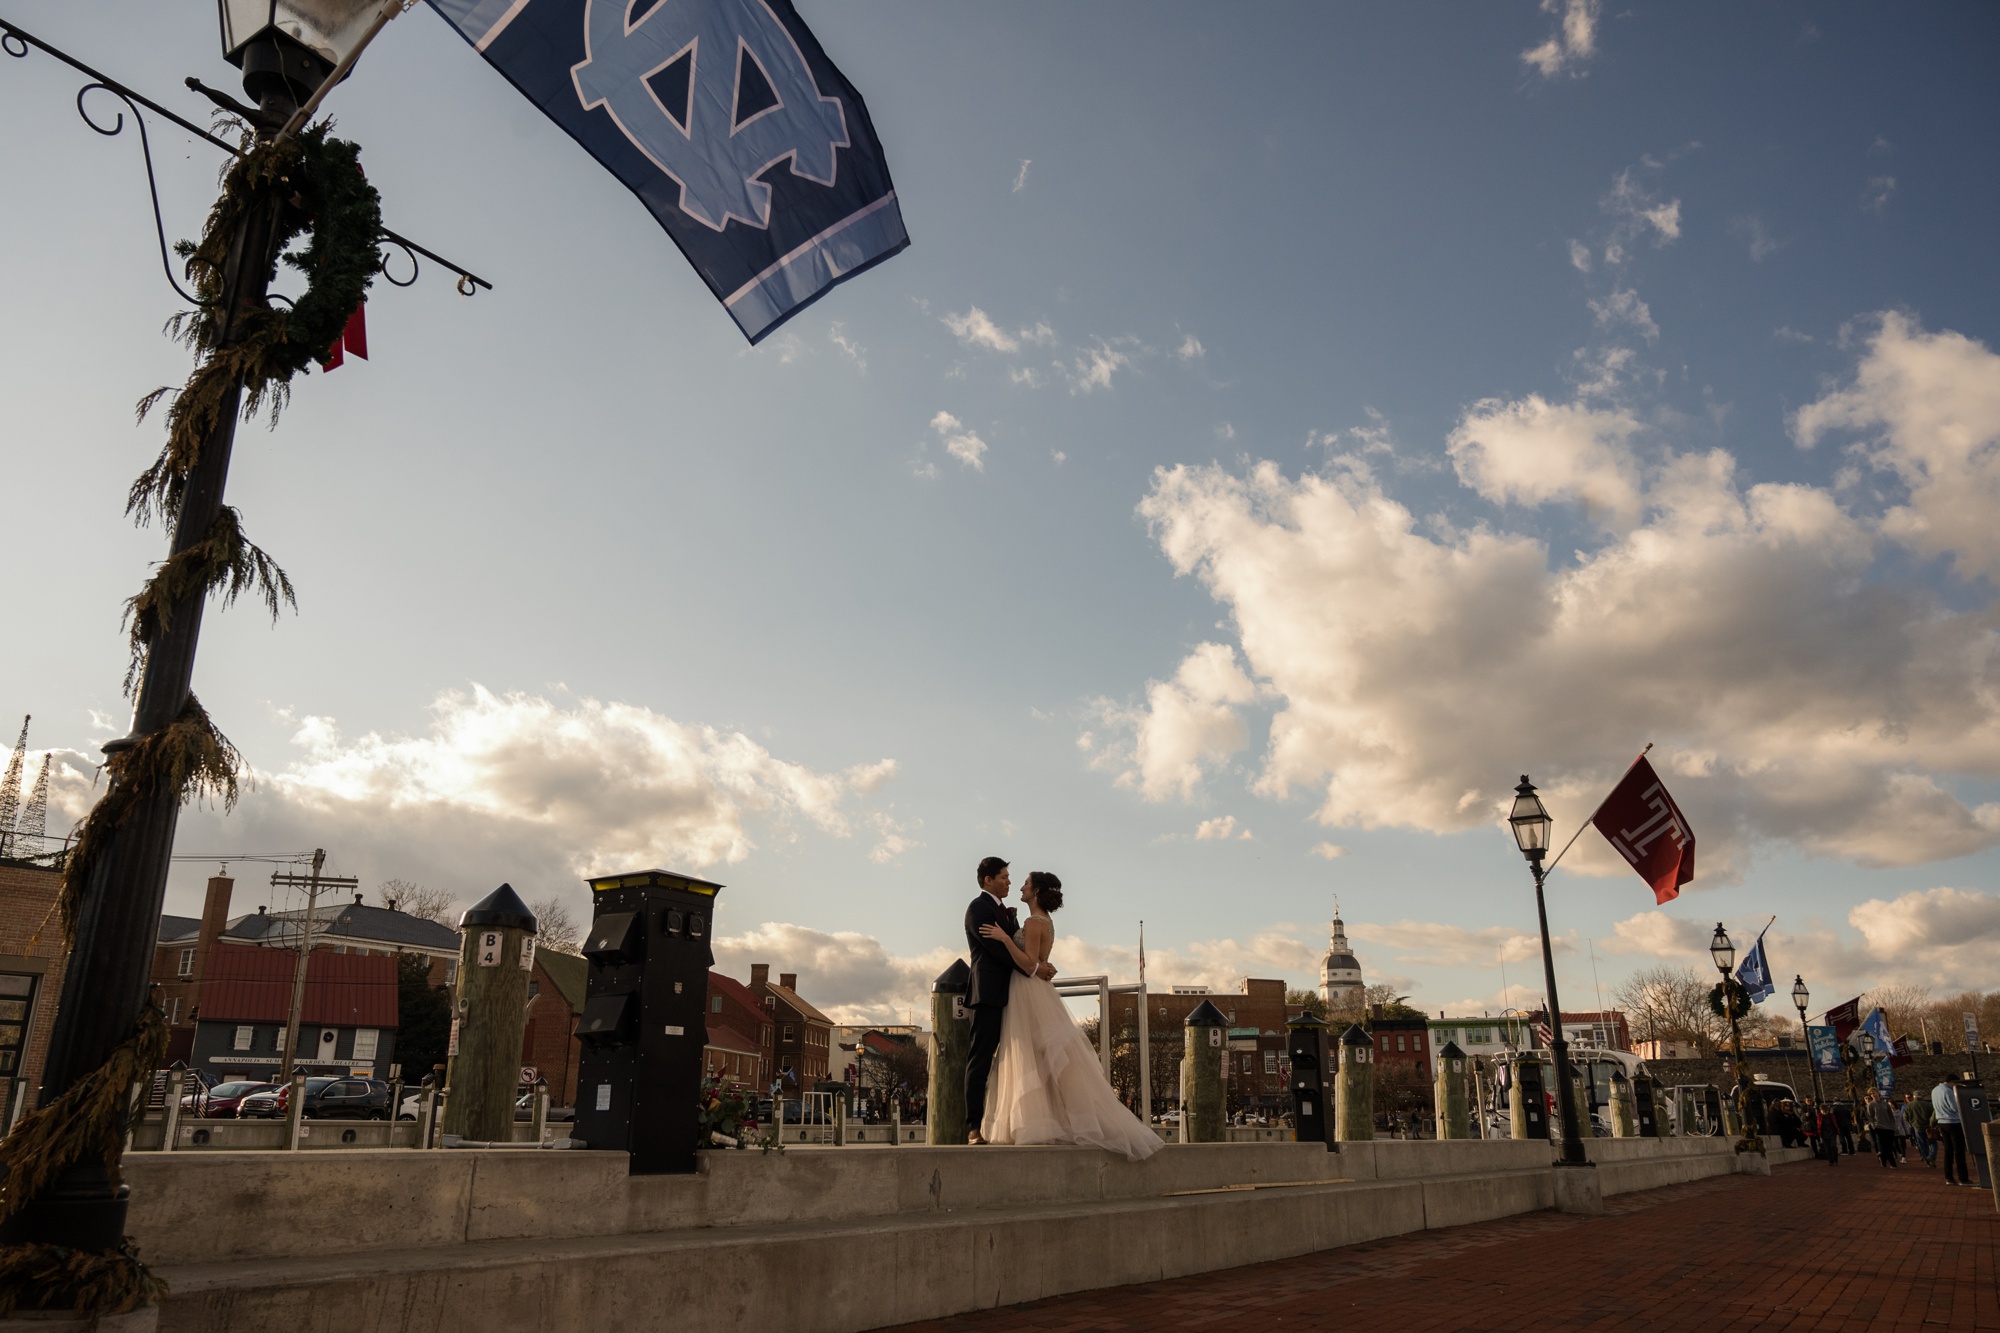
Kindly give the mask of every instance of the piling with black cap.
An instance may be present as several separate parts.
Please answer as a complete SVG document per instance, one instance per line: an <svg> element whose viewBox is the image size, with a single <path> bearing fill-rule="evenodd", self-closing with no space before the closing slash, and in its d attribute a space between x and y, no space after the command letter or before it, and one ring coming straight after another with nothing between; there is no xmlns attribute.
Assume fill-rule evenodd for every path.
<svg viewBox="0 0 2000 1333"><path fill-rule="evenodd" d="M965 1093L965 1070L969 1048L971 1013L965 1002L970 986L970 970L965 960L957 959L933 981L931 991L934 1049L930 1069L926 1142L932 1145L964 1145L967 1141Z"/></svg>
<svg viewBox="0 0 2000 1333"><path fill-rule="evenodd" d="M1213 1003L1205 1000L1188 1015L1182 1069L1183 1098L1182 1113L1183 1142L1220 1142L1224 1137L1224 1101L1223 1068L1228 1020Z"/></svg>
<svg viewBox="0 0 2000 1333"><path fill-rule="evenodd" d="M1340 1039L1339 1070L1337 1078L1336 1129L1338 1139L1343 1142L1371 1141L1373 1137L1373 1042L1368 1033L1357 1024L1349 1027Z"/></svg>
<svg viewBox="0 0 2000 1333"><path fill-rule="evenodd" d="M483 1142L508 1142L512 1138L529 983L534 957L536 918L510 885L503 884L464 913L460 921L462 939L443 1124L445 1134Z"/></svg>

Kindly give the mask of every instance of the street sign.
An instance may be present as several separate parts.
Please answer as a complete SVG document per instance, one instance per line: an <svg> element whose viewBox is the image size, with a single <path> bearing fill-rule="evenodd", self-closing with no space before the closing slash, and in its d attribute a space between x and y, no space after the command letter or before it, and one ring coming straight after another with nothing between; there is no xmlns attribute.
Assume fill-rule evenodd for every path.
<svg viewBox="0 0 2000 1333"><path fill-rule="evenodd" d="M536 1083L540 1076L535 1066L525 1065L520 1069L519 1086L531 1086Z"/></svg>

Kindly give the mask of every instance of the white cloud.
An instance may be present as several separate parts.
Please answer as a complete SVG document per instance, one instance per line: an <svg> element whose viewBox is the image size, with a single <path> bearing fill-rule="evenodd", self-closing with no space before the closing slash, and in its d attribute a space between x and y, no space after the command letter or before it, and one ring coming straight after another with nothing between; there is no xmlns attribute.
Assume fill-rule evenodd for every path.
<svg viewBox="0 0 2000 1333"><path fill-rule="evenodd" d="M769 964L773 980L783 973L797 973L801 995L838 1023L894 1022L905 1017L928 1026L928 987L960 954L962 949L943 945L914 956L893 956L877 937L851 931L829 932L791 923L767 922L750 931L716 937L712 943L716 970L744 981L754 963Z"/></svg>
<svg viewBox="0 0 2000 1333"><path fill-rule="evenodd" d="M1067 452L1051 449L1051 459L1058 467L1066 462L1068 457Z"/></svg>
<svg viewBox="0 0 2000 1333"><path fill-rule="evenodd" d="M1678 199L1661 202L1635 179L1631 169L1626 169L1615 178L1611 190L1602 202L1603 210L1617 221L1622 238L1632 238L1651 232L1657 245L1663 245L1678 238L1681 232L1680 203ZM1617 262L1623 253L1614 258L1614 247L1606 251L1607 262Z"/></svg>
<svg viewBox="0 0 2000 1333"><path fill-rule="evenodd" d="M1235 817L1226 815L1204 820L1198 825L1194 836L1196 841L1227 840L1247 841L1255 839L1253 833L1247 828L1239 829Z"/></svg>
<svg viewBox="0 0 2000 1333"><path fill-rule="evenodd" d="M1600 11L1600 0L1542 0L1541 11L1559 16L1557 28L1546 41L1521 53L1521 59L1545 78L1552 78L1566 70L1577 76L1584 74L1580 66L1594 55L1596 48L1596 26Z"/></svg>
<svg viewBox="0 0 2000 1333"><path fill-rule="evenodd" d="M1183 361L1191 361L1205 356L1205 349L1202 343L1190 333L1186 336L1175 354Z"/></svg>
<svg viewBox="0 0 2000 1333"><path fill-rule="evenodd" d="M1019 351L1021 340L1001 329L985 312L975 305L962 315L948 313L940 319L960 340L968 344L1003 353Z"/></svg>
<svg viewBox="0 0 2000 1333"><path fill-rule="evenodd" d="M1749 255L1753 262L1761 262L1789 244L1789 240L1779 240L1771 236L1761 218L1754 214L1737 220L1731 228L1744 239Z"/></svg>
<svg viewBox="0 0 2000 1333"><path fill-rule="evenodd" d="M949 454L965 466L983 472L983 460L989 446L975 433L968 429L955 416L941 409L931 420L930 424Z"/></svg>
<svg viewBox="0 0 2000 1333"><path fill-rule="evenodd" d="M1018 194L1026 188L1032 159L1022 159L1012 186L1012 192Z"/></svg>
<svg viewBox="0 0 2000 1333"><path fill-rule="evenodd" d="M845 334L843 323L835 321L831 326L828 335L829 341L851 359L859 371L865 374L867 369L866 349Z"/></svg>
<svg viewBox="0 0 2000 1333"><path fill-rule="evenodd" d="M1136 711L1100 706L1107 723L1132 734L1131 743L1100 750L1092 766L1119 772L1119 785L1136 788L1147 800L1191 799L1205 770L1246 746L1247 736L1238 708L1255 700L1259 691L1237 664L1234 651L1226 645L1208 642L1198 645L1183 661L1172 680L1149 682L1145 707Z"/></svg>
<svg viewBox="0 0 2000 1333"><path fill-rule="evenodd" d="M1871 178L1867 183L1864 193L1863 209L1867 211L1879 214L1884 211L1891 200L1897 187L1897 179L1892 176L1884 175Z"/></svg>
<svg viewBox="0 0 2000 1333"><path fill-rule="evenodd" d="M1039 374L1035 369L1028 367L1010 368L1009 375L1012 383L1029 388L1038 388L1042 382Z"/></svg>
<svg viewBox="0 0 2000 1333"><path fill-rule="evenodd" d="M1625 409L1594 409L1578 404L1551 404L1536 394L1513 402L1486 398L1470 407L1447 438L1447 449L1461 482L1495 503L1543 504L1553 500L1579 500L1594 517L1623 527L1636 520L1641 506L1639 467L1629 444L1641 425Z"/></svg>
<svg viewBox="0 0 2000 1333"><path fill-rule="evenodd" d="M1908 315L1893 313L1881 316L1850 382L1795 413L1792 423L1794 438L1809 448L1834 431L1864 432L1861 448L1875 468L1893 475L1907 490L1907 499L1884 514L1881 528L1889 536L1925 556L1949 558L1964 577L2000 574L2000 527L1992 519L2000 509L2000 358L1980 343L1953 332L1927 333Z"/></svg>
<svg viewBox="0 0 2000 1333"><path fill-rule="evenodd" d="M1506 927L1468 927L1444 923L1405 920L1393 923L1349 922L1346 933L1354 940L1381 946L1403 963L1439 967L1491 967L1497 962L1531 962L1540 960L1540 935ZM1577 952L1574 940L1551 938L1554 952Z"/></svg>
<svg viewBox="0 0 2000 1333"><path fill-rule="evenodd" d="M1597 942L1600 951L1612 955L1635 954L1664 958L1683 958L1705 953L1712 934L1711 930L1697 922L1675 917L1658 910L1649 910L1617 922L1612 937Z"/></svg>
<svg viewBox="0 0 2000 1333"><path fill-rule="evenodd" d="M1651 316L1649 306L1630 288L1618 288L1605 298L1589 300L1589 305L1600 328L1627 324L1648 340L1657 340L1659 328Z"/></svg>
<svg viewBox="0 0 2000 1333"><path fill-rule="evenodd" d="M1346 847L1329 842L1320 842L1310 849L1310 854L1329 860L1339 859L1347 855L1349 851Z"/></svg>
<svg viewBox="0 0 2000 1333"><path fill-rule="evenodd" d="M1303 786L1321 793L1316 816L1325 825L1456 831L1495 821L1515 775L1531 765L1561 818L1588 810L1647 739L1701 839L1702 885L1738 873L1751 846L1766 840L1867 865L1913 864L1965 855L2000 843L2000 804L1968 804L1955 783L2000 777L2000 712L1990 702L2000 660L1991 604L1945 607L1917 577L1879 563L1884 538L1955 555L1974 571L2000 568L2000 537L1988 519L2000 497L2000 359L1975 342L1884 318L1852 380L1797 416L1802 441L1838 426L1881 425L1866 461L1912 481L1911 499L1878 520L1818 486L1742 483L1727 452L1660 452L1643 468L1629 447L1638 422L1627 413L1525 399L1474 404L1451 435L1461 481L1486 497L1534 505L1576 496L1613 518L1596 545L1554 563L1539 537L1482 523L1467 527L1414 515L1351 457L1293 479L1265 461L1239 474L1218 466L1161 468L1139 510L1177 572L1198 578L1229 614L1239 647L1209 642L1122 721L1134 743L1100 750L1099 762L1152 799L1191 798L1203 773L1248 746L1247 705L1275 700L1255 791L1278 799ZM1588 836L1564 864L1592 873L1630 873ZM1509 682L1532 682L1532 707L1507 697ZM1189 684L1197 656L1217 685Z"/></svg>
<svg viewBox="0 0 2000 1333"><path fill-rule="evenodd" d="M1572 266L1580 272L1589 273L1592 267L1592 260L1590 248L1579 241L1573 239L1568 242L1568 254Z"/></svg>
<svg viewBox="0 0 2000 1333"><path fill-rule="evenodd" d="M2000 894L1939 887L1924 891L1909 891L1891 900L1869 899L1848 912L1847 922L1859 931L1872 958L1895 969L1885 979L1948 989L1989 988L1993 983L1993 959L2000 954Z"/></svg>
<svg viewBox="0 0 2000 1333"><path fill-rule="evenodd" d="M1095 389L1111 387L1115 372L1129 367L1131 360L1127 353L1100 339L1095 346L1079 352L1066 371L1071 381L1072 393L1089 392Z"/></svg>

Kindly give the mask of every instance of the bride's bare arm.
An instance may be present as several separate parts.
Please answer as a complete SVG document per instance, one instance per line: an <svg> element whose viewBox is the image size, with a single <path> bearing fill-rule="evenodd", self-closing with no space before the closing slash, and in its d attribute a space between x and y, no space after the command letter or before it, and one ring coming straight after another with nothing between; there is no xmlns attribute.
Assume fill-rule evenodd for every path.
<svg viewBox="0 0 2000 1333"><path fill-rule="evenodd" d="M1018 970L1029 974L1033 974L1040 960L1023 951L1006 932L1004 928L997 925L989 924L980 927L980 935L1001 943L1012 958ZM1032 919L1028 927L1032 931L1034 924Z"/></svg>

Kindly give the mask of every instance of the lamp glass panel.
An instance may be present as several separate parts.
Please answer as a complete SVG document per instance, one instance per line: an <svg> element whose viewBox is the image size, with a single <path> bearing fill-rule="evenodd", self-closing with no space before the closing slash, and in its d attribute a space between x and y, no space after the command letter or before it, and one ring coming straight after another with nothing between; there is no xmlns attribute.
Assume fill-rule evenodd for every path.
<svg viewBox="0 0 2000 1333"><path fill-rule="evenodd" d="M1508 818L1518 845L1523 852L1547 849L1552 821L1537 794L1518 794Z"/></svg>
<svg viewBox="0 0 2000 1333"><path fill-rule="evenodd" d="M279 29L315 51L331 63L337 63L359 44L382 5L381 0L277 0L273 21Z"/></svg>
<svg viewBox="0 0 2000 1333"><path fill-rule="evenodd" d="M224 54L233 54L237 49L271 24L273 20L273 0L219 0Z"/></svg>
<svg viewBox="0 0 2000 1333"><path fill-rule="evenodd" d="M1725 931L1719 925L1711 944L1711 956L1719 970L1726 972L1732 967L1735 953L1735 947Z"/></svg>

